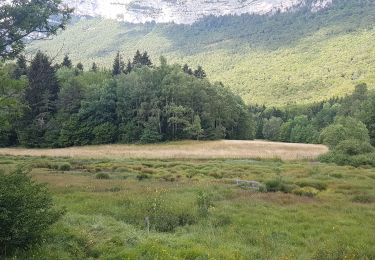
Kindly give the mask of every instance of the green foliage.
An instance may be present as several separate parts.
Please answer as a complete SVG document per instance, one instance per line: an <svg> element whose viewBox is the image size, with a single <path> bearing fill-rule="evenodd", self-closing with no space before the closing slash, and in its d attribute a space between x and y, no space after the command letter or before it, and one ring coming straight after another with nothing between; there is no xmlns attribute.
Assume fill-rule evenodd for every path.
<svg viewBox="0 0 375 260"><path fill-rule="evenodd" d="M62 171L70 171L72 167L71 164L66 162L67 163L61 163L58 167L59 170Z"/></svg>
<svg viewBox="0 0 375 260"><path fill-rule="evenodd" d="M97 173L95 176L96 179L105 180L111 179L110 178L110 177L108 173Z"/></svg>
<svg viewBox="0 0 375 260"><path fill-rule="evenodd" d="M0 58L10 58L19 54L25 48L25 39L28 37L33 40L32 33L43 33L46 37L55 33L60 29L64 28L69 18L72 10L62 5L60 0L45 0L43 1L30 1L8 2L3 2L0 8L0 27L2 31L0 39ZM53 15L54 21L50 20Z"/></svg>
<svg viewBox="0 0 375 260"><path fill-rule="evenodd" d="M301 196L311 197L315 197L318 193L320 191L312 187L304 187L302 188L298 188L294 190L293 191L294 194Z"/></svg>
<svg viewBox="0 0 375 260"><path fill-rule="evenodd" d="M51 196L45 186L33 182L30 177L20 171L9 174L0 173L0 236L0 255L12 253L15 249L26 249L33 244L40 241L41 237L48 228L60 218L63 213L61 210L56 210Z"/></svg>
<svg viewBox="0 0 375 260"><path fill-rule="evenodd" d="M15 144L15 140L13 139L15 128L15 121L19 120L20 116L22 115L23 109L23 105L21 100L22 94L25 88L27 82L24 78L17 80L11 78L9 68L5 67L0 64L0 147L4 146L13 145Z"/></svg>
<svg viewBox="0 0 375 260"><path fill-rule="evenodd" d="M359 142L361 141L350 139L352 140L345 140L341 142L335 147L335 151L339 153L341 153L345 155L351 156L368 153L375 152L375 148L370 145L370 143L366 142Z"/></svg>
<svg viewBox="0 0 375 260"><path fill-rule="evenodd" d="M368 131L365 125L360 121L350 117L339 117L335 122L335 123L322 130L320 137L320 139L323 144L327 144L330 148L334 148L341 142L345 140L350 140L348 139L356 140L359 142L369 142L370 140L369 136Z"/></svg>

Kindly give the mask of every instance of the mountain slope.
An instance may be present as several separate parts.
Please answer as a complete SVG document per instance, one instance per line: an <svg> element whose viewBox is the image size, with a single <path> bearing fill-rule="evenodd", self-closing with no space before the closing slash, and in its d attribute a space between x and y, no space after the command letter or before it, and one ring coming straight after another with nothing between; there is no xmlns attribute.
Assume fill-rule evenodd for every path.
<svg viewBox="0 0 375 260"><path fill-rule="evenodd" d="M153 21L160 23L171 22L190 24L205 16L210 15L218 16L231 14L236 15L247 13L267 13L279 11L283 12L295 7L305 4L306 0L177 0L119 0L115 1L101 0L65 0L64 2L75 9L77 15L83 15L95 17L100 16L106 18L110 18L133 23L141 23ZM318 9L326 6L333 0L314 0L311 8Z"/></svg>
<svg viewBox="0 0 375 260"><path fill-rule="evenodd" d="M293 102L304 103L325 99L334 96L341 96L352 91L356 83L367 82L370 88L375 88L375 2L366 0L336 0L331 7L317 12L312 12L310 8L302 8L295 12L281 13L270 16L252 15L213 17L208 17L192 25L160 24L127 24L109 20L91 19L81 21L73 25L52 40L35 42L29 50L44 49L54 57L57 53L59 59L67 52L75 62L84 61L86 67L94 61L103 66L110 67L115 54L119 50L127 57L131 57L137 49L148 50L155 61L159 55L165 55L170 62L188 63L194 66L201 64L206 70L210 79L223 82L244 98L247 102L280 105Z"/></svg>

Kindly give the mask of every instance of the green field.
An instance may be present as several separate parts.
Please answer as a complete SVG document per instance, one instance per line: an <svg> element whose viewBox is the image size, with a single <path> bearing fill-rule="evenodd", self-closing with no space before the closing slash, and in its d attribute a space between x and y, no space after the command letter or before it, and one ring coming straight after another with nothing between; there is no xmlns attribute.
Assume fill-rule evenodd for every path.
<svg viewBox="0 0 375 260"><path fill-rule="evenodd" d="M0 168L8 172L20 166L28 168L36 181L48 184L58 206L66 208L67 214L52 227L41 244L26 252L19 252L15 259L233 259L375 259L375 169L342 167L309 161L299 161L283 162L279 160L225 159L200 160L196 159L82 159L38 157L20 157L0 156ZM237 179L261 182L260 192L235 183Z"/></svg>
<svg viewBox="0 0 375 260"><path fill-rule="evenodd" d="M167 24L156 24L136 25L120 23L113 21L97 19L82 20L68 27L67 30L50 40L36 42L30 46L29 51L44 50L58 61L63 59L64 54L69 54L75 63L82 61L87 69L94 61L103 67L110 68L117 51L121 51L125 59L132 58L137 49L148 51L156 64L160 55L164 55L171 63L188 64L194 67L201 64L207 72L210 81L222 81L238 94L248 103L254 103L279 106L291 103L307 103L324 100L334 96L342 96L352 92L356 84L366 82L371 90L375 88L375 56L374 1L342 0L335 1L333 7L318 13L310 12L305 10L272 16L251 16L208 18L191 26Z"/></svg>

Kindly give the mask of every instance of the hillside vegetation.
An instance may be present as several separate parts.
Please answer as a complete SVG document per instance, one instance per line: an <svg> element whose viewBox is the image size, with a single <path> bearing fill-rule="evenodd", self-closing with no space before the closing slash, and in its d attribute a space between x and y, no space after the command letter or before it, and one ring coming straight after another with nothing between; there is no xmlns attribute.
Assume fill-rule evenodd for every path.
<svg viewBox="0 0 375 260"><path fill-rule="evenodd" d="M81 61L88 66L94 61L101 66L109 67L117 51L121 51L125 57L131 58L136 49L148 50L153 58L164 55L172 62L187 63L195 66L199 64L203 66L212 81L221 81L243 97L245 102L279 106L289 103L307 103L326 99L333 96L342 96L353 91L355 85L365 81L372 90L375 85L375 28L375 2L366 0L336 0L330 8L315 13L303 8L295 12L278 14L271 16L248 15L219 17L209 17L192 25L158 24L132 25L108 20L94 19L81 20L73 24L64 32L50 40L37 42L30 46L29 50L42 49L59 58L68 53L75 62Z"/></svg>

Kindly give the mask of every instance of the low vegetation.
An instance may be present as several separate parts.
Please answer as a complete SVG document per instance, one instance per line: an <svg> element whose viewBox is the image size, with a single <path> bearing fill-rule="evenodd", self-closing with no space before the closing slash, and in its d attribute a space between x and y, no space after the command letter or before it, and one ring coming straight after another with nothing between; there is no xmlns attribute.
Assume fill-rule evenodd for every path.
<svg viewBox="0 0 375 260"><path fill-rule="evenodd" d="M7 174L20 167L30 170L29 176L39 183L46 183L52 194L57 207L66 209L66 214L45 233L48 238L40 244L26 248L20 247L10 255L9 259L91 259L135 258L194 259L200 258L231 259L247 258L256 259L282 259L286 258L315 259L371 259L375 257L373 232L375 203L375 172L373 168L354 168L350 166L338 166L313 162L285 162L278 160L224 159L199 160L195 159L89 159L50 157L19 157L1 156L0 167ZM51 166L70 164L72 170L63 172ZM241 185L239 181L253 181L254 185Z"/></svg>
<svg viewBox="0 0 375 260"><path fill-rule="evenodd" d="M241 158L248 159L255 158L293 160L313 160L329 151L325 145L301 144L283 143L263 141L244 141L222 140L220 141L182 141L158 144L140 145L104 145L75 147L59 149L35 149L13 148L0 148L0 155L29 156L77 157L84 158L119 158L133 158L166 159L177 158L184 159L190 158L197 159L203 159L228 158L226 159ZM48 163L47 168L54 169L67 170L71 168L68 164L60 164Z"/></svg>

